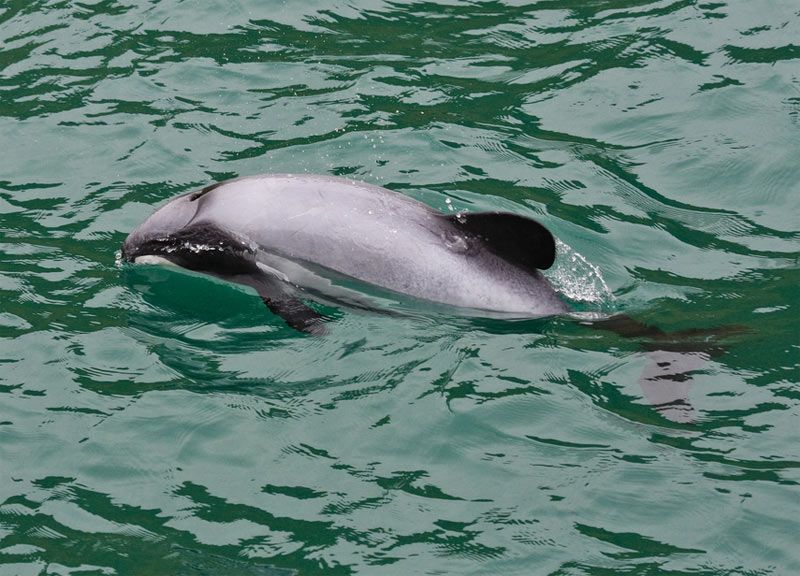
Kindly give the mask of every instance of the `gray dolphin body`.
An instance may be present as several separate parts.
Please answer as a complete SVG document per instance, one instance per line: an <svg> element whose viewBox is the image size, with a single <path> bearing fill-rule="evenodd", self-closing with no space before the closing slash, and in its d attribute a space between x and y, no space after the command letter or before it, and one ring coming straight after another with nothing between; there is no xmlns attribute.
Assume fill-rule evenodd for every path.
<svg viewBox="0 0 800 576"><path fill-rule="evenodd" d="M260 175L227 181L175 198L156 211L126 238L122 251L125 261L141 263L156 258L255 288L270 309L283 317L290 326L314 333L321 317L298 299L294 285L302 286L304 274L297 272L313 266L413 297L455 306L532 317L558 314L569 310L540 271L551 266L556 255L553 237L542 225L526 217L503 212L442 214L411 198L384 188L343 178L314 175Z"/></svg>

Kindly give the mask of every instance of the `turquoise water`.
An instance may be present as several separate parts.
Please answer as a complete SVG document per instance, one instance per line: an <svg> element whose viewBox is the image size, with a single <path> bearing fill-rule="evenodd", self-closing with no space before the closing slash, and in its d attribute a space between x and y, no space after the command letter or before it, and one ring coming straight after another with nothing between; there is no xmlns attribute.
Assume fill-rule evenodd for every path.
<svg viewBox="0 0 800 576"><path fill-rule="evenodd" d="M403 2L60 2L3 0L0 14L0 574L321 574L786 575L800 573L797 539L800 506L799 377L800 6L796 1L708 2L679 1ZM255 295L228 285L168 270L132 270L114 263L124 236L166 199L219 179L263 172L345 174L413 196L442 211L502 209L538 218L560 239L560 257L549 277L579 310L592 314L625 313L677 336L685 351L665 353L649 337L628 338L564 317L519 322L469 318L423 305L397 317L333 307L327 336L313 338L293 331L267 311ZM685 391L693 409L689 418L675 418L649 401L639 382L658 373L660 361L682 366L660 389Z"/></svg>

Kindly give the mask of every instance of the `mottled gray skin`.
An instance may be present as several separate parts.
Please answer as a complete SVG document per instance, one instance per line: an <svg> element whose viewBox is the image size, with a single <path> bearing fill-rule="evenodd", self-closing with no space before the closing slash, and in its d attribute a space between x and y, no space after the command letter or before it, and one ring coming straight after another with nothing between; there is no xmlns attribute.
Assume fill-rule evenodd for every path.
<svg viewBox="0 0 800 576"><path fill-rule="evenodd" d="M404 195L376 186L343 178L315 175L259 175L225 182L202 193L183 195L167 203L130 234L123 247L123 253L142 258L140 247L149 239L173 233L187 226L207 224L226 231L242 242L256 248L256 260L277 270L291 282L301 284L301 279L293 278L293 268L281 269L279 256L293 262L313 264L380 287L426 300L462 307L533 317L558 314L568 310L547 280L535 269L520 267L468 236L434 210Z"/></svg>

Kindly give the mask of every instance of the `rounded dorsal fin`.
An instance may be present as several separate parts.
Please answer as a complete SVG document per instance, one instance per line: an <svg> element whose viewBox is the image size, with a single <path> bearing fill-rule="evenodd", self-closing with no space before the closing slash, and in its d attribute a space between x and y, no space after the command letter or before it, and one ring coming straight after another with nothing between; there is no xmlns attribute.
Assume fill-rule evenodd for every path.
<svg viewBox="0 0 800 576"><path fill-rule="evenodd" d="M550 231L537 221L517 214L502 212L481 212L477 213L442 214L441 218L445 219L455 228L469 233L482 241L488 250L511 263L528 270L536 269L543 270L551 267L555 259L555 241Z"/></svg>

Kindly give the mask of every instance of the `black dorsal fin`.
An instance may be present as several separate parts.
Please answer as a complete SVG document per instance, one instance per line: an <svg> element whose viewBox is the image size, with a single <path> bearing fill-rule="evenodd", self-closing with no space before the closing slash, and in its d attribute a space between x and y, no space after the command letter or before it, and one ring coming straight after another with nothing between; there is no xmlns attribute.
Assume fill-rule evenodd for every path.
<svg viewBox="0 0 800 576"><path fill-rule="evenodd" d="M502 212L482 212L480 213L463 213L441 216L455 227L479 238L491 252L513 264L525 269L549 269L555 261L555 241L552 235L543 225L532 219L517 214Z"/></svg>

